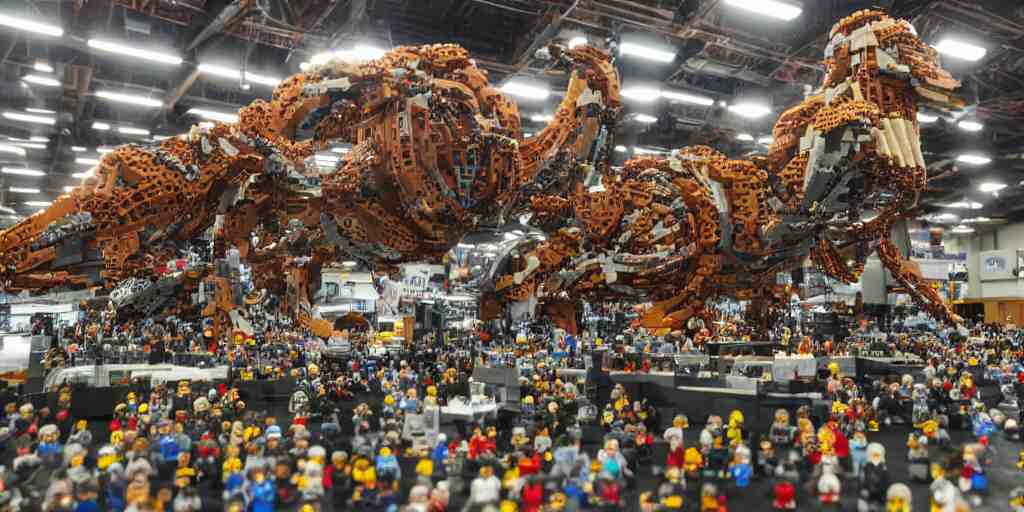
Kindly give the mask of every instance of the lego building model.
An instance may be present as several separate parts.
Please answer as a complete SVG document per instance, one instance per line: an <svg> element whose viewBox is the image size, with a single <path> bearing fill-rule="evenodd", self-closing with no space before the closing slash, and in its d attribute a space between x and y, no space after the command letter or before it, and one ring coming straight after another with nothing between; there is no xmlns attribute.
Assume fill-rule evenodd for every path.
<svg viewBox="0 0 1024 512"><path fill-rule="evenodd" d="M825 54L827 75L817 92L779 117L768 156L735 161L708 147L688 147L665 159L635 158L618 171L608 165L619 101L619 78L609 55L592 47L549 48L553 62L572 71L566 94L550 124L532 138L523 138L517 105L491 84L464 49L454 45L399 47L373 62L327 61L281 82L269 102L259 100L240 110L238 124L217 123L153 145L124 145L103 156L93 175L48 207L0 234L3 288L16 291L118 283L127 278L152 279L154 266L175 257L181 246L213 227L215 259L233 245L254 268L258 286L285 293L283 304L316 333L323 330L308 313L322 263L353 258L381 270L409 261L438 259L479 224L531 212L531 223L548 233L545 241L524 241L486 292L481 308L484 319L509 302L595 296L653 303L642 319L646 326L669 328L703 312L704 300L721 294L751 300L763 317L789 291L776 284L776 273L796 268L807 254L825 274L845 282L857 281L869 254L875 253L921 306L941 321L958 320L899 254L887 237L894 223L910 215L927 181L916 116L919 102L952 109L962 105L950 93L960 85L940 67L936 52L917 37L912 26L878 11L860 11L834 25ZM314 153L340 141L354 145L333 171L321 173L311 164Z"/></svg>

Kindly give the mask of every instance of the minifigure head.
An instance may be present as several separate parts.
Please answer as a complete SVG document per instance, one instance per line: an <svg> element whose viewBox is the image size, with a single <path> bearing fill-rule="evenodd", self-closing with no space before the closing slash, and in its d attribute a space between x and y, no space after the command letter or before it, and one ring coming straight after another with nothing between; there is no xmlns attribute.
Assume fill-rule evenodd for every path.
<svg viewBox="0 0 1024 512"><path fill-rule="evenodd" d="M879 443L874 442L869 444L867 450L869 463L877 466L878 465L885 463L885 447Z"/></svg>
<svg viewBox="0 0 1024 512"><path fill-rule="evenodd" d="M674 417L672 424L675 428L685 429L689 427L687 416L680 414Z"/></svg>

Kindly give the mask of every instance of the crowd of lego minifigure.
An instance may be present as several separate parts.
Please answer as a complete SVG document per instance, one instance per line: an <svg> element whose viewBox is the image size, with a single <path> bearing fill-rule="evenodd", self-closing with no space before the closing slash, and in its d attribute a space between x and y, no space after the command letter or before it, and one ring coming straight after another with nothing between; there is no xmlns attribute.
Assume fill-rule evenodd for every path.
<svg viewBox="0 0 1024 512"><path fill-rule="evenodd" d="M444 424L428 444L410 441L404 430L406 416L439 409L457 396L468 396L473 366L487 363L487 353L501 352L500 339L481 344L477 335L372 357L357 349L341 360L310 356L306 350L284 350L266 371L251 358L270 341L238 339L216 348L234 367L227 382L176 382L166 386L135 381L121 387L109 421L88 421L74 417L71 386L57 388L55 405L35 406L24 396L8 394L0 434L0 510L262 511L289 510L445 511L450 510L691 510L723 512L754 488L765 491L775 509L837 509L852 501L859 510L913 511L911 486L928 486L931 510L958 512L992 501L1024 512L1024 464L1022 451L1008 489L992 490L990 474L995 468L994 444L1021 449L1021 413L1012 400L1024 396L1021 344L1010 333L988 327L975 329L974 337L903 334L888 337L890 348L918 355L926 364L917 379L907 374L860 382L833 363L817 384L832 409L822 417L807 407L776 410L770 429L756 433L739 410L708 411L707 417L691 418L657 407L618 384L587 399L585 378L561 379L554 365L539 364L520 383L520 400L515 415ZM287 403L247 404L240 393L246 381L292 376L295 387ZM656 337L630 329L614 341L647 352L700 350L703 340L683 336ZM975 379L998 381L1006 396L999 407L985 407ZM577 356L604 342L585 335L556 347ZM508 343L509 352L534 352L551 341L530 338ZM896 474L886 464L904 457L906 470ZM825 343L813 343L814 351L833 350ZM592 418L581 412L581 404L596 410ZM165 336L153 329L147 336Z"/></svg>

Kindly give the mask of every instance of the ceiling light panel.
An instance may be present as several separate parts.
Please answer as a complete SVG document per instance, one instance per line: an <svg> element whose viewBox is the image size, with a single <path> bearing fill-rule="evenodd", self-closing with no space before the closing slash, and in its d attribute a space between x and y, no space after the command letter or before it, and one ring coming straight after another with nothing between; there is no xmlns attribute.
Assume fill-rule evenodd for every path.
<svg viewBox="0 0 1024 512"><path fill-rule="evenodd" d="M188 111L188 113L202 118L225 123L237 123L239 120L238 114L217 111L200 108L193 108Z"/></svg>
<svg viewBox="0 0 1024 512"><path fill-rule="evenodd" d="M511 95L527 99L540 100L545 100L550 96L550 92L547 88L520 82L513 81L505 84L501 89L504 92Z"/></svg>
<svg viewBox="0 0 1024 512"><path fill-rule="evenodd" d="M36 188L16 187L9 187L8 190L13 193L36 194L40 193L40 190Z"/></svg>
<svg viewBox="0 0 1024 512"><path fill-rule="evenodd" d="M670 63L675 60L676 54L674 51L668 51L639 44L631 42L622 42L619 47L620 55L626 55L633 56L644 59L664 63Z"/></svg>
<svg viewBox="0 0 1024 512"><path fill-rule="evenodd" d="M110 91L99 91L94 94L100 98L115 102L147 107L155 108L163 106L163 102L158 99L127 93L121 93Z"/></svg>
<svg viewBox="0 0 1024 512"><path fill-rule="evenodd" d="M228 67L201 63L198 67L200 73L234 80L240 83L243 81L243 75L241 70ZM260 74L252 73L247 71L244 73L244 81L246 82L275 87L282 81L280 78Z"/></svg>
<svg viewBox="0 0 1024 512"><path fill-rule="evenodd" d="M47 174L44 172L39 170L22 168L10 167L4 167L0 170L4 174L21 176L36 177L44 176Z"/></svg>
<svg viewBox="0 0 1024 512"><path fill-rule="evenodd" d="M183 61L182 57L166 52L160 52L141 49L134 46L101 39L91 39L86 43L92 48L106 52L130 56L136 59L146 60L163 64L176 65L180 65Z"/></svg>
<svg viewBox="0 0 1024 512"><path fill-rule="evenodd" d="M31 84L49 87L56 87L61 85L60 81L51 76L40 75L36 74L30 74L23 77L22 80Z"/></svg>
<svg viewBox="0 0 1024 512"><path fill-rule="evenodd" d="M934 46L937 51L942 54L954 58L974 62L978 61L984 58L987 53L987 49L982 47L956 40L947 38L942 40Z"/></svg>
<svg viewBox="0 0 1024 512"><path fill-rule="evenodd" d="M802 14L802 9L794 5L774 0L726 0L725 3L730 6L745 10L749 12L786 21L790 21L798 17Z"/></svg>
<svg viewBox="0 0 1024 512"><path fill-rule="evenodd" d="M4 112L2 117L15 121L37 124L52 125L56 124L56 119L52 117L38 115L26 114L15 112Z"/></svg>
<svg viewBox="0 0 1024 512"><path fill-rule="evenodd" d="M63 29L58 26L38 22L22 18L0 14L0 26L5 26L10 28L34 33L54 37L61 37L63 34Z"/></svg>

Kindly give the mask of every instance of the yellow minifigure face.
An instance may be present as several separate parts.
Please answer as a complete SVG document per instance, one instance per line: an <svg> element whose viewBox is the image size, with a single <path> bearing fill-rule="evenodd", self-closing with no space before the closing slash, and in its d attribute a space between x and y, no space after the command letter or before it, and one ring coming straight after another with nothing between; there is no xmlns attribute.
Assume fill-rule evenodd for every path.
<svg viewBox="0 0 1024 512"><path fill-rule="evenodd" d="M549 505L551 510L555 511L559 511L564 510L567 502L567 497L564 493L560 492L555 492L551 497L549 501Z"/></svg>
<svg viewBox="0 0 1024 512"><path fill-rule="evenodd" d="M490 478L494 473L492 466L488 465L484 465L480 467L479 474L480 478Z"/></svg>
<svg viewBox="0 0 1024 512"><path fill-rule="evenodd" d="M685 450L684 455L684 468L690 472L695 471L703 464L703 457L699 451L694 447L690 447Z"/></svg>
<svg viewBox="0 0 1024 512"><path fill-rule="evenodd" d="M735 428L742 427L744 422L744 417L743 413L739 410L733 410L729 416L729 427Z"/></svg>
<svg viewBox="0 0 1024 512"><path fill-rule="evenodd" d="M235 473L241 471L242 465L240 459L236 457L229 457L223 464L223 471L225 475Z"/></svg>
<svg viewBox="0 0 1024 512"><path fill-rule="evenodd" d="M688 421L686 416L680 415L676 415L673 420L673 427L683 429L688 428Z"/></svg>

